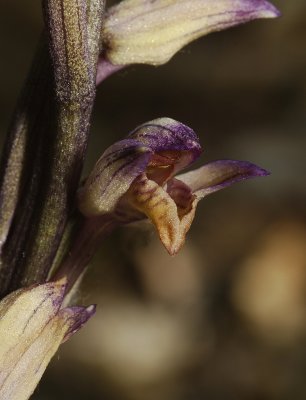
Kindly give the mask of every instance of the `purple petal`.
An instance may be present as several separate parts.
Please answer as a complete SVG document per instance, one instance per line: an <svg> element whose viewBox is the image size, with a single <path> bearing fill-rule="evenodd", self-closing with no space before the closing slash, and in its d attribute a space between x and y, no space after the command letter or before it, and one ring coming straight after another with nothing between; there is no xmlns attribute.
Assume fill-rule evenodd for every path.
<svg viewBox="0 0 306 400"><path fill-rule="evenodd" d="M171 151L188 152L191 156L189 164L201 155L201 148L198 137L192 129L182 123L169 118L160 118L148 122L138 127L130 133L129 137L135 139L152 150L152 152L157 153L163 151Z"/></svg>
<svg viewBox="0 0 306 400"><path fill-rule="evenodd" d="M220 160L205 165L198 169L178 176L177 178L182 181L190 187L195 195L199 198L203 198L207 195L222 189L235 183L247 179L269 175L269 172L249 162L244 161Z"/></svg>
<svg viewBox="0 0 306 400"><path fill-rule="evenodd" d="M109 147L96 164L93 170L87 179L84 185L80 190L79 195L79 208L84 215L89 216L100 215L113 212L119 200L128 189L136 177L145 171L153 151L135 139L125 139L114 144L113 146Z"/></svg>

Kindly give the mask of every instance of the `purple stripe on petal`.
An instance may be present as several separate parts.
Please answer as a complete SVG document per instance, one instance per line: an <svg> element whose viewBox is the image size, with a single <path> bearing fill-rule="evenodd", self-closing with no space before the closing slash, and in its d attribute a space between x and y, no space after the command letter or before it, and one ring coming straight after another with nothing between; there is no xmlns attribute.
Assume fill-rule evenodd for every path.
<svg viewBox="0 0 306 400"><path fill-rule="evenodd" d="M79 208L84 215L89 216L100 215L113 212L119 200L126 192L136 177L144 172L152 155L152 151L137 140L131 139L126 139L116 143L107 150L98 161L85 183L79 192Z"/></svg>
<svg viewBox="0 0 306 400"><path fill-rule="evenodd" d="M185 125L179 122L169 118L160 118L148 122L138 127L130 133L129 137L137 140L149 148L155 153L163 151L177 151L188 152L191 154L190 163L194 161L201 153L201 148L198 137L192 129Z"/></svg>
<svg viewBox="0 0 306 400"><path fill-rule="evenodd" d="M198 169L178 176L177 178L182 181L190 187L195 195L199 198L202 198L209 194L215 192L242 180L269 175L269 172L262 168L261 168L254 164L244 161L221 160L209 163Z"/></svg>

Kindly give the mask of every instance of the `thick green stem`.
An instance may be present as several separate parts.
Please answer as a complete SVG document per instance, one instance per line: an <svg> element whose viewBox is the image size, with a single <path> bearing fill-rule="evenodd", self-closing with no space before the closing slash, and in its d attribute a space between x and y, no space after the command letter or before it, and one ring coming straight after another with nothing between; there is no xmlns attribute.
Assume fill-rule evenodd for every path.
<svg viewBox="0 0 306 400"><path fill-rule="evenodd" d="M46 158L45 163L46 169L29 236L30 240L27 246L22 268L23 273L16 285L27 285L45 280L52 265L68 218L73 209L75 196L79 181L87 144L90 120L95 94L95 87L96 67L99 51L99 41L103 10L102 1L91 1L89 5L94 4L92 8L83 0L43 0L46 22L49 32L50 49L54 67L57 107L57 123L56 128L49 137L44 149Z"/></svg>
<svg viewBox="0 0 306 400"><path fill-rule="evenodd" d="M88 125L91 108L87 109L87 118L85 122L84 110L81 114L79 109L72 109L66 108L63 116L60 112L60 121L61 125L58 130L55 141L50 138L50 148L48 154L46 153L50 169L45 172L40 195L36 204L37 208L35 212L32 226L29 232L29 236L31 240L28 244L24 266L22 269L24 275L21 284L25 285L38 282L45 279L52 264L58 248L67 219L73 208L74 202L74 197L78 184L85 150L87 142L87 131L86 126Z"/></svg>
<svg viewBox="0 0 306 400"><path fill-rule="evenodd" d="M74 207L74 201L83 163L87 143L90 120L95 94L96 65L100 47L100 37L104 0L43 0L44 4L52 57L54 66L55 90L53 84L50 60L44 39L40 47L16 110L5 147L0 168L0 295L20 286L43 281L47 276L52 265L68 218Z"/></svg>

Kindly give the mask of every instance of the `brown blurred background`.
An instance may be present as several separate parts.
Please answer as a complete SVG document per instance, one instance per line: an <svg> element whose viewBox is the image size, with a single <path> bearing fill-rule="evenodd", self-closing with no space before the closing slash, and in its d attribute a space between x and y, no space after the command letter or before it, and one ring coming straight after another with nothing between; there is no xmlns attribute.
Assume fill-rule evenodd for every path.
<svg viewBox="0 0 306 400"><path fill-rule="evenodd" d="M201 203L184 250L175 258L169 258L149 225L144 224L117 231L105 241L90 270L79 293L79 304L98 303L98 313L79 334L62 347L50 366L33 398L37 400L65 399L144 400L301 400L306 398L306 214L305 206L306 94L306 0L274 0L284 15L280 19L255 21L246 25L205 37L188 46L163 67L135 66L112 77L99 87L86 166L87 170L108 145L125 135L138 124L160 116L168 116L188 124L199 134L204 151L201 161L226 158L250 160L272 171L271 177L244 183L210 197ZM31 60L42 26L40 2L12 0L0 2L1 97L0 137L5 134L14 105Z"/></svg>

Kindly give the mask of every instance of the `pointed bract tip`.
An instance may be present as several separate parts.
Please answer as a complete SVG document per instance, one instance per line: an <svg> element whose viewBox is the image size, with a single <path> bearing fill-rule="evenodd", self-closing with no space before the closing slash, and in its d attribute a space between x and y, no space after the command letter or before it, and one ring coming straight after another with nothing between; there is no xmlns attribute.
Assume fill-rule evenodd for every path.
<svg viewBox="0 0 306 400"><path fill-rule="evenodd" d="M73 307L69 307L62 310L62 313L64 317L70 324L70 326L63 340L63 342L67 341L70 337L80 330L87 321L95 314L96 310L96 305L91 305L87 307L81 307L77 306Z"/></svg>
<svg viewBox="0 0 306 400"><path fill-rule="evenodd" d="M271 3L265 0L240 0L240 5L237 9L235 15L237 22L240 20L240 22L246 22L250 20L264 18L276 18L281 15L280 11Z"/></svg>
<svg viewBox="0 0 306 400"><path fill-rule="evenodd" d="M276 18L281 16L282 15L280 11L271 3L267 1L263 0L251 0L252 3L254 3L254 6L260 8L262 11L262 18Z"/></svg>

